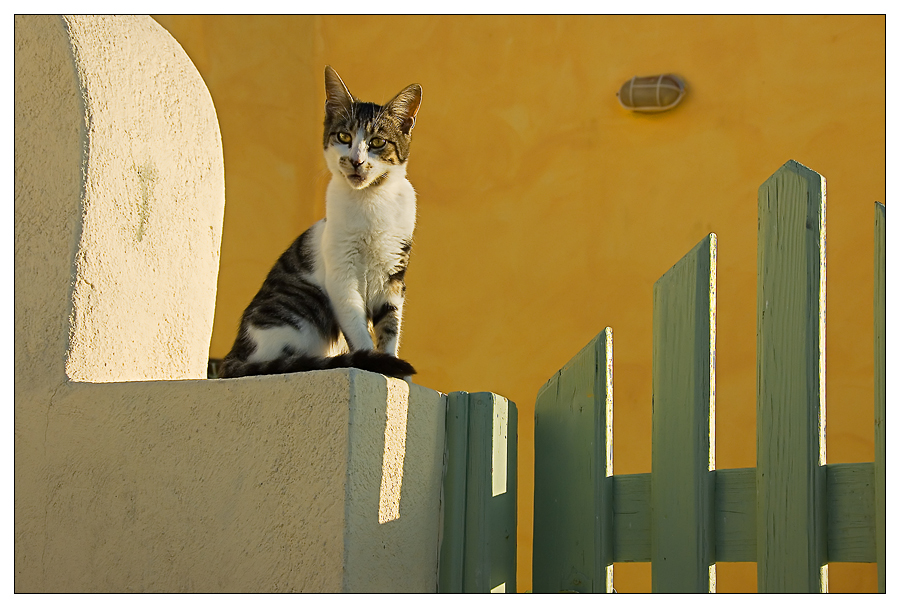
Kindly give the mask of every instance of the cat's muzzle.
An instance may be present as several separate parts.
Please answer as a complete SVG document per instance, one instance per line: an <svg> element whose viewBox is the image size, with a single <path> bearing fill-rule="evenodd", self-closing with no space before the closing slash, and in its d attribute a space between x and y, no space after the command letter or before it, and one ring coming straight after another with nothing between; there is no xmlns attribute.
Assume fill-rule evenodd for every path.
<svg viewBox="0 0 900 608"><path fill-rule="evenodd" d="M352 172L354 173L344 174L349 183L354 187L359 188L363 186L366 182L367 178L367 172L358 173L360 172Z"/></svg>

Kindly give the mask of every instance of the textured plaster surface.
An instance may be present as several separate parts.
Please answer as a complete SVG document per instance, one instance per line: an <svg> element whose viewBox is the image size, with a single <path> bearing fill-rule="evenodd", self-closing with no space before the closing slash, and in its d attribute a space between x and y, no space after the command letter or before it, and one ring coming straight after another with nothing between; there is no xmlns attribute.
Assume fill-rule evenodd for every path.
<svg viewBox="0 0 900 608"><path fill-rule="evenodd" d="M203 375L212 320L223 193L221 155L214 111L202 82L171 38L148 18L17 16L15 22L15 591L20 592L116 592L435 591L445 397L434 391L354 369L230 380L195 379Z"/></svg>
<svg viewBox="0 0 900 608"><path fill-rule="evenodd" d="M140 389L129 383L73 384L58 400L47 421L45 451L47 498L40 564L27 583L17 578L17 590L56 592L221 592L340 591L343 543L348 384L346 374L295 377L257 378L235 381L179 381L142 383Z"/></svg>
<svg viewBox="0 0 900 608"><path fill-rule="evenodd" d="M344 573L343 590L353 592L433 592L437 589L437 561L439 538L446 397L430 389L377 375L353 370L350 421L350 455L347 506L346 567Z"/></svg>
<svg viewBox="0 0 900 608"><path fill-rule="evenodd" d="M31 573L40 568L42 538L46 532L44 513L48 488L44 460L45 429L54 394L65 382L65 358L68 341L71 271L79 220L75 207L81 196L81 138L84 114L67 36L60 18L51 16L15 17L15 257L14 333L15 549L16 589L20 590L20 573Z"/></svg>
<svg viewBox="0 0 900 608"><path fill-rule="evenodd" d="M407 384L357 370L332 371L236 380L145 382L137 390L133 383L71 384L56 400L47 420L43 477L47 502L31 515L43 520L43 537L33 545L34 565L16 576L16 591L77 592L434 592L436 585L444 396L416 385L406 400ZM403 485L389 490L399 503L399 517L385 524L378 522L385 443L399 425L405 426L407 453L428 455L403 458ZM403 414L388 425L384 412L392 409Z"/></svg>
<svg viewBox="0 0 900 608"><path fill-rule="evenodd" d="M73 319L66 368L69 379L96 382L131 380L205 378L214 307L224 201L224 170L218 124L211 98L197 70L175 40L151 18L134 16L76 16L63 19L71 42L85 118L82 137L84 178L81 205L81 232L75 261L76 275L73 287Z"/></svg>

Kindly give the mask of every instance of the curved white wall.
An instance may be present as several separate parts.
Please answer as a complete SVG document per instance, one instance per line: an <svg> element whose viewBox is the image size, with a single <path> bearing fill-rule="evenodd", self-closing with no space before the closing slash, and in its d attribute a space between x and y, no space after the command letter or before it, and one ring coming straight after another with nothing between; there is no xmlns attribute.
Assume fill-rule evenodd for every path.
<svg viewBox="0 0 900 608"><path fill-rule="evenodd" d="M215 300L224 199L224 172L219 130L212 101L200 75L176 41L148 16L16 17L16 116L17 218L45 216L61 227L48 234L45 221L16 222L22 240L39 246L17 249L17 264L41 266L50 257L59 270L52 275L28 272L34 292L72 290L65 372L67 379L96 382L132 380L204 378L206 371ZM40 331L50 320L33 318L29 331ZM61 261L74 256L74 279ZM65 196L55 179L65 173Z"/></svg>
<svg viewBox="0 0 900 608"><path fill-rule="evenodd" d="M205 378L213 318L224 202L224 171L218 123L212 101L199 73L175 40L150 17L66 17L85 108L83 226L76 262L72 327L66 370L70 379L96 381Z"/></svg>

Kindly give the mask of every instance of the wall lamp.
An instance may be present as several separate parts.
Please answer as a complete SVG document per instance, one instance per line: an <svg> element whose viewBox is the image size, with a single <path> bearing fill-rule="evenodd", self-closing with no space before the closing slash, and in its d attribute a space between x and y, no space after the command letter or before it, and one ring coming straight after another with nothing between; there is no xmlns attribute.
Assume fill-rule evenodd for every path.
<svg viewBox="0 0 900 608"><path fill-rule="evenodd" d="M616 94L619 102L626 109L638 112L661 112L674 108L682 99L685 93L684 84L681 79L672 74L657 75L642 77L636 76L625 82Z"/></svg>

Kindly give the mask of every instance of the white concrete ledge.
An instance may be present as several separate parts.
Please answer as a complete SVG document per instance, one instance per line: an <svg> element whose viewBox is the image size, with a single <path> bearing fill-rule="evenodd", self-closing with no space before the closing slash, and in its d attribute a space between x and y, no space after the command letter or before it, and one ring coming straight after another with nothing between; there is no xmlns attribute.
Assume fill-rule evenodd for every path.
<svg viewBox="0 0 900 608"><path fill-rule="evenodd" d="M16 590L50 592L434 592L436 588L445 409L446 397L428 389L356 369L231 380L90 384L70 384L55 396L47 416L42 480L37 485L46 496L33 504L33 512L17 512L17 519L37 520L34 536L17 545L17 563L28 562L24 572L17 569Z"/></svg>

